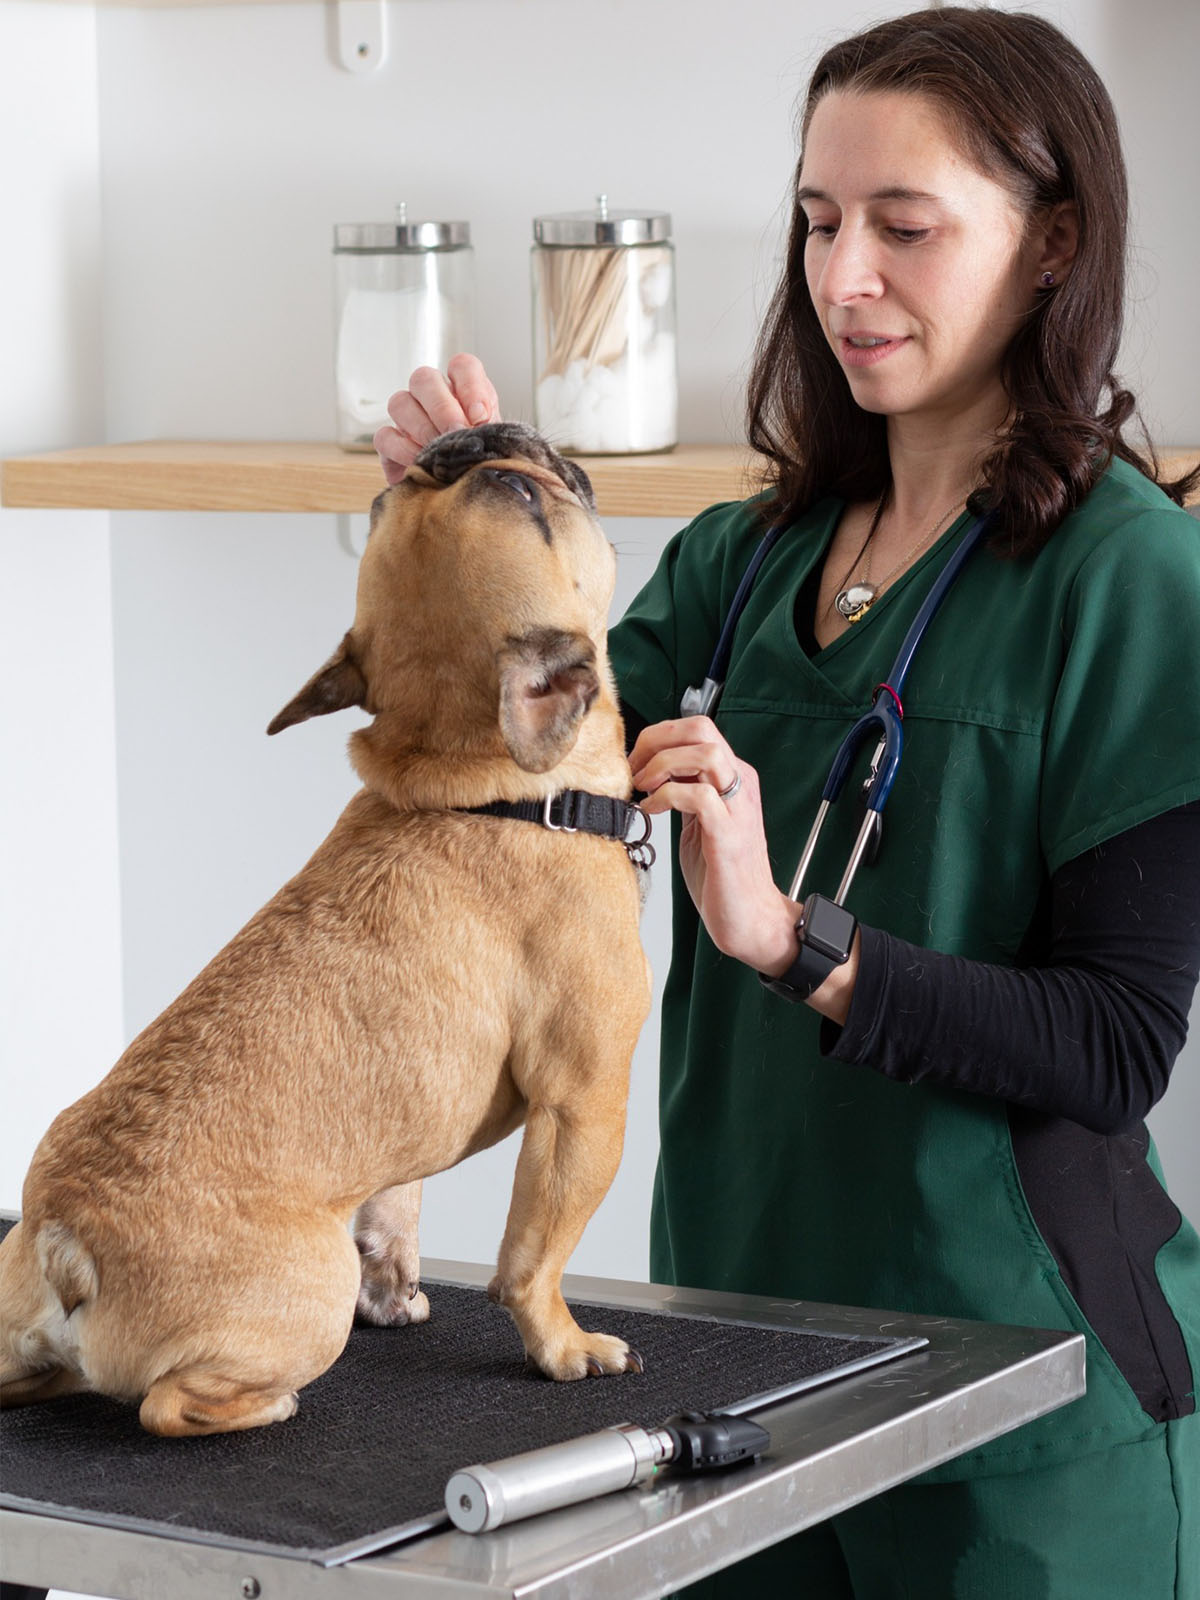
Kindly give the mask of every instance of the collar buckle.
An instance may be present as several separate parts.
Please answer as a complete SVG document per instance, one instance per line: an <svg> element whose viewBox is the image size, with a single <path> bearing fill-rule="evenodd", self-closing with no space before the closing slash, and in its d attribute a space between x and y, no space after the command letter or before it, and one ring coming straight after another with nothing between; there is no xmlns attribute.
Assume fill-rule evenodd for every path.
<svg viewBox="0 0 1200 1600"><path fill-rule="evenodd" d="M572 791L565 791L561 794L547 796L543 807L542 820L544 826L553 831L562 831L566 833L575 833L579 831L578 827L570 825L566 820L567 808L567 795ZM561 820L556 822L552 819L551 812L553 805L559 801L559 813Z"/></svg>

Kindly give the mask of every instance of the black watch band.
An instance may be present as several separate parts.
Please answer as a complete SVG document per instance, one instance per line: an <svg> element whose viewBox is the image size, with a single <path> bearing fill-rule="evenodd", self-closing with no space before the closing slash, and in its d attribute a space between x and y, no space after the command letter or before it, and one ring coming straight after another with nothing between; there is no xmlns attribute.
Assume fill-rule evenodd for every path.
<svg viewBox="0 0 1200 1600"><path fill-rule="evenodd" d="M777 978L770 978L760 972L759 977L764 987L782 998L792 1001L805 1001L820 987L834 970L849 959L857 929L857 920L845 907L819 894L811 894L805 902L796 929L799 940L799 951L793 964Z"/></svg>

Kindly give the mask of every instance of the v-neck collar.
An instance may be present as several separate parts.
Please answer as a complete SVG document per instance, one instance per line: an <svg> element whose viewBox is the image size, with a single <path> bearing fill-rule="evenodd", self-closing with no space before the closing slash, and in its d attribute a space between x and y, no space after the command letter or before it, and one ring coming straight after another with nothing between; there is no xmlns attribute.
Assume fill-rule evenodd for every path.
<svg viewBox="0 0 1200 1600"><path fill-rule="evenodd" d="M870 638L870 630L881 615L885 615L896 597L903 593L911 581L951 545L955 544L969 513L965 508L939 538L883 592L858 622L851 624L833 640L810 657L805 654L796 633L793 613L799 587L793 593L793 609L790 628L796 650L815 667L820 669L847 649L853 648L855 639ZM830 523L820 554L822 562L827 555L837 524L845 508L845 502L839 502L839 513Z"/></svg>

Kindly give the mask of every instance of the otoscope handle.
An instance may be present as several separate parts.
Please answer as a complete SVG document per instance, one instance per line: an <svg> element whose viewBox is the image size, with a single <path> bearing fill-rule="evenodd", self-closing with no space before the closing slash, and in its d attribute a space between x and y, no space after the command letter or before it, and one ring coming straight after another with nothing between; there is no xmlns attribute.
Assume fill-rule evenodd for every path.
<svg viewBox="0 0 1200 1600"><path fill-rule="evenodd" d="M628 1423L488 1464L464 1468L451 1477L445 1491L445 1509L456 1527L470 1533L487 1532L501 1525L636 1485L667 1464L677 1463L681 1471L694 1473L718 1470L757 1459L771 1444L768 1432L749 1418L725 1413L683 1412L656 1428L645 1428Z"/></svg>
<svg viewBox="0 0 1200 1600"><path fill-rule="evenodd" d="M650 1476L659 1464L673 1453L673 1442L664 1431L623 1424L559 1444L520 1454L486 1465L474 1465L453 1474L445 1490L445 1508L455 1526L467 1532L486 1532L500 1525L635 1485Z"/></svg>

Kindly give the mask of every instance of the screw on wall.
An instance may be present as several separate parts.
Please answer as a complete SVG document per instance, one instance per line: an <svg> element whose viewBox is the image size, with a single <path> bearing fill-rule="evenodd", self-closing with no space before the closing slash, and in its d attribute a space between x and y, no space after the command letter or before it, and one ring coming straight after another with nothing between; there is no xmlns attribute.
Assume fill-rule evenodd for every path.
<svg viewBox="0 0 1200 1600"><path fill-rule="evenodd" d="M339 64L348 71L360 75L375 71L386 59L387 45L386 0L335 0L336 24L336 51Z"/></svg>
<svg viewBox="0 0 1200 1600"><path fill-rule="evenodd" d="M257 1600L261 1593L261 1585L255 1577L250 1576L243 1579L240 1586L240 1593L244 1600Z"/></svg>

